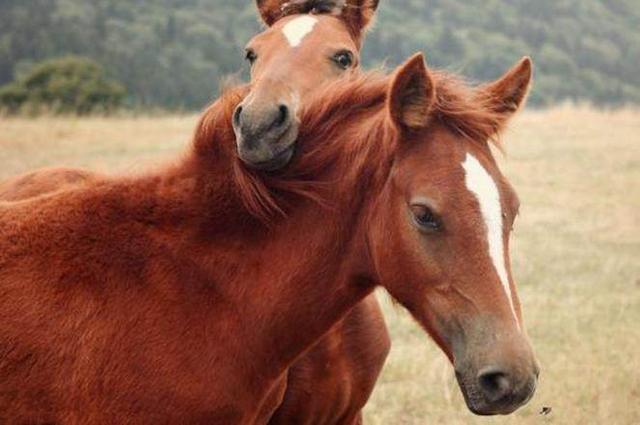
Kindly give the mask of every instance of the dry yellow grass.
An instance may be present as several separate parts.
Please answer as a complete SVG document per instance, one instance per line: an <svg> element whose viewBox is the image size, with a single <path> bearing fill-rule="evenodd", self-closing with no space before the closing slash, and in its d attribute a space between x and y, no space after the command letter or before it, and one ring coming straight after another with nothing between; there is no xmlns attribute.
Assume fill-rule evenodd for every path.
<svg viewBox="0 0 640 425"><path fill-rule="evenodd" d="M519 192L522 202L521 215L517 222L513 245L514 273L520 289L527 326L543 369L537 394L530 404L508 418L480 418L468 413L446 360L406 313L385 302L387 320L393 336L393 350L372 400L365 411L367 424L540 424L640 424L640 111L600 112L587 109L564 107L542 112L527 112L520 117L505 136L507 158L501 161L505 172ZM51 165L81 166L108 172L131 170L177 153L188 140L196 122L195 116L157 118L21 119L0 119L0 178ZM538 414L543 405L553 408L549 415Z"/></svg>

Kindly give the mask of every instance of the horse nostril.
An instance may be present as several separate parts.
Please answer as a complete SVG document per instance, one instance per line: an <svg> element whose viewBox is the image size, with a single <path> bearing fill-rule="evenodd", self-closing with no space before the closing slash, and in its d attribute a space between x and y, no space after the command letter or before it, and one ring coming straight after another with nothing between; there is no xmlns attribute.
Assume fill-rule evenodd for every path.
<svg viewBox="0 0 640 425"><path fill-rule="evenodd" d="M289 110L287 106L283 104L282 103L279 107L279 114L278 118L275 123L275 127L280 127L286 123L289 117Z"/></svg>
<svg viewBox="0 0 640 425"><path fill-rule="evenodd" d="M497 368L490 368L485 369L478 374L479 385L483 393L488 400L492 402L496 402L506 397L511 393L512 387L511 382L507 374Z"/></svg>
<svg viewBox="0 0 640 425"><path fill-rule="evenodd" d="M237 126L239 126L243 109L242 106L238 106L235 111L233 117L233 123Z"/></svg>

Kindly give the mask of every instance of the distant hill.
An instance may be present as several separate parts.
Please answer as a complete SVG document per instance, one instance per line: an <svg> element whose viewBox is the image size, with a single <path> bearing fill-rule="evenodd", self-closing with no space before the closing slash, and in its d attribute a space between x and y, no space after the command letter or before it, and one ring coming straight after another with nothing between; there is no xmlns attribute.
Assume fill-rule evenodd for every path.
<svg viewBox="0 0 640 425"><path fill-rule="evenodd" d="M523 55L532 55L536 64L536 84L531 100L538 106L568 99L604 105L640 103L640 0L382 0L376 27L367 40L364 55L367 66L386 61L389 66L395 65L417 50L424 50L431 66L445 67L477 80L495 78ZM45 59L72 54L90 57L103 65L111 76L124 83L134 105L176 108L199 108L216 95L217 86L222 76L242 69L242 46L259 29L253 0L63 0L0 0L0 84L10 82L17 76L24 75L34 63Z"/></svg>

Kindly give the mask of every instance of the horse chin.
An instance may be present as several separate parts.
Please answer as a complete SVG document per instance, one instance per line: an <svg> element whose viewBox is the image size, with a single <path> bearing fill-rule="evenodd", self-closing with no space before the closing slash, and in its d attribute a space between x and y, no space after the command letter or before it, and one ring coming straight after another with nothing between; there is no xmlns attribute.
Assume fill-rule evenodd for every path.
<svg viewBox="0 0 640 425"><path fill-rule="evenodd" d="M297 125L292 125L277 139L268 144L273 147L270 149L271 153L270 158L257 161L251 158L244 158L240 153L240 159L249 167L256 170L271 172L276 172L286 167L291 161L294 156L298 134L298 129Z"/></svg>
<svg viewBox="0 0 640 425"><path fill-rule="evenodd" d="M456 371L456 378L468 409L473 413L480 416L488 416L500 414L508 414L512 411L499 412L494 409L490 408L484 399L479 388L474 384L470 382L465 377L466 374L460 373Z"/></svg>
<svg viewBox="0 0 640 425"><path fill-rule="evenodd" d="M290 145L286 148L275 155L270 159L265 161L255 162L247 161L243 160L247 166L253 169L268 172L275 172L282 169L288 165L293 157L295 150L295 143Z"/></svg>

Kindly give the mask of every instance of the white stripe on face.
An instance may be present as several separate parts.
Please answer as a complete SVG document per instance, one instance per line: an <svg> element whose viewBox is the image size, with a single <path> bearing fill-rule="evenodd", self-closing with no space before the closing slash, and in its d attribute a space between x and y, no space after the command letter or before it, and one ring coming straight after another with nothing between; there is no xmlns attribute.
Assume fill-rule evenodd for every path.
<svg viewBox="0 0 640 425"><path fill-rule="evenodd" d="M486 226L489 253L496 271L509 301L510 307L517 325L519 329L519 323L516 315L506 269L504 250L503 229L503 219L500 194L494 180L491 176L476 158L472 154L467 153L466 158L462 165L465 171L465 181L467 189L474 194L479 204L482 216Z"/></svg>
<svg viewBox="0 0 640 425"><path fill-rule="evenodd" d="M296 18L287 23L283 28L282 31L289 43L291 47L297 47L302 41L313 29L318 20L317 18L308 15L304 15Z"/></svg>

